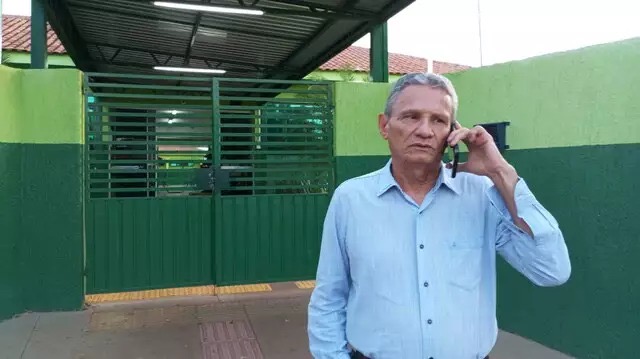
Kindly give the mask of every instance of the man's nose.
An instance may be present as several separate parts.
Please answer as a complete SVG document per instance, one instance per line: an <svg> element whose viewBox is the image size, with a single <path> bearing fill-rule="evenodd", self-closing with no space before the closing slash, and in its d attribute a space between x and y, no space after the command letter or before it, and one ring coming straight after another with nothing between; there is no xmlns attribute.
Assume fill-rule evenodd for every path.
<svg viewBox="0 0 640 359"><path fill-rule="evenodd" d="M431 137L435 135L433 131L433 129L429 122L427 118L424 118L419 121L417 125L418 127L416 130L416 134L417 134L424 137Z"/></svg>

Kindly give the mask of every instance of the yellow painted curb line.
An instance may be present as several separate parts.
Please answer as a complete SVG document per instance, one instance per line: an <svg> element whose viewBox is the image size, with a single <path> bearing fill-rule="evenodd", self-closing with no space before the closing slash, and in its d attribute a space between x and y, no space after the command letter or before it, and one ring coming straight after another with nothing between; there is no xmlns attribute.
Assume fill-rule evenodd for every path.
<svg viewBox="0 0 640 359"><path fill-rule="evenodd" d="M86 295L85 300L88 304L92 304L121 301L146 300L153 299L176 296L197 296L216 295L216 287L212 285L208 286L188 287L162 289L138 291L114 293Z"/></svg>
<svg viewBox="0 0 640 359"><path fill-rule="evenodd" d="M260 292L269 292L273 290L269 284L250 284L248 285L240 285L217 287L212 285L208 286L187 287L137 291L116 293L86 295L85 300L87 304L92 304L125 301L146 300L170 297L179 296L207 296L231 294L238 294Z"/></svg>
<svg viewBox="0 0 640 359"><path fill-rule="evenodd" d="M244 293L265 292L269 292L273 290L269 284L250 284L248 285L238 285L230 286L216 287L216 294L220 295L221 294L237 294Z"/></svg>
<svg viewBox="0 0 640 359"><path fill-rule="evenodd" d="M315 281L313 280L309 280L307 281L299 281L295 282L295 285L300 289L313 289L315 286Z"/></svg>

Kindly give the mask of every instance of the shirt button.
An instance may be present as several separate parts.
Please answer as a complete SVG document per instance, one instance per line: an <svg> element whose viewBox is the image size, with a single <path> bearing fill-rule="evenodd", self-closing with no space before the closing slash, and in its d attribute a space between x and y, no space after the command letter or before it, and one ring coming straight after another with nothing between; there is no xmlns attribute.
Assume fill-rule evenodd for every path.
<svg viewBox="0 0 640 359"><path fill-rule="evenodd" d="M425 282L423 283L424 287L428 287L429 285L429 283L427 282Z"/></svg>
<svg viewBox="0 0 640 359"><path fill-rule="evenodd" d="M428 319L427 323L430 324L432 324L432 320L430 319Z"/></svg>
<svg viewBox="0 0 640 359"><path fill-rule="evenodd" d="M424 245L422 244L420 244L419 248L422 249L424 249Z"/></svg>

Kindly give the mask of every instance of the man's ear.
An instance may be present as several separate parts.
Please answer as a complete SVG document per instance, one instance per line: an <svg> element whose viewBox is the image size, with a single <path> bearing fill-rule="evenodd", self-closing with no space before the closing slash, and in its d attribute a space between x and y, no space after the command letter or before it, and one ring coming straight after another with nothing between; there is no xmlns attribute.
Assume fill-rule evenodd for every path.
<svg viewBox="0 0 640 359"><path fill-rule="evenodd" d="M378 123L379 131L382 136L386 141L388 137L388 119L384 113L380 113L378 116Z"/></svg>

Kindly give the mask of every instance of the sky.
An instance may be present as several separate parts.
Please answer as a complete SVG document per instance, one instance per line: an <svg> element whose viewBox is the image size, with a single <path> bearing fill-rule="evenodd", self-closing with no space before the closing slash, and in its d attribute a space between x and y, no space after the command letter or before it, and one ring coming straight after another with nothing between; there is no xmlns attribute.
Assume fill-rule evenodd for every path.
<svg viewBox="0 0 640 359"><path fill-rule="evenodd" d="M473 66L487 65L515 60L635 37L640 37L640 1L635 0L438 0L417 0L388 21L388 50L393 52ZM0 0L3 14L29 15L31 0ZM353 44L369 48L369 37L365 36Z"/></svg>

